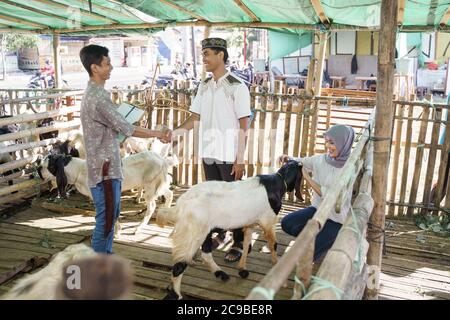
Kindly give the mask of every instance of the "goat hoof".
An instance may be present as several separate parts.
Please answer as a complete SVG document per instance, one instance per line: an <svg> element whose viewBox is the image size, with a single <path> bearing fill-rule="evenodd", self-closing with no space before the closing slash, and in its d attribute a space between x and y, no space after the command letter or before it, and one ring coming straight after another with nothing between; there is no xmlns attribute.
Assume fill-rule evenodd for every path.
<svg viewBox="0 0 450 320"><path fill-rule="evenodd" d="M246 279L249 275L249 271L244 269L243 269L239 271L239 276L244 279Z"/></svg>
<svg viewBox="0 0 450 320"><path fill-rule="evenodd" d="M168 291L167 295L162 299L165 300L180 300L183 298L177 294L173 289L169 289L168 287L167 291Z"/></svg>
<svg viewBox="0 0 450 320"><path fill-rule="evenodd" d="M219 270L214 273L216 278L220 278L221 280L225 282L229 280L229 278L228 273L227 275L224 271L220 270Z"/></svg>

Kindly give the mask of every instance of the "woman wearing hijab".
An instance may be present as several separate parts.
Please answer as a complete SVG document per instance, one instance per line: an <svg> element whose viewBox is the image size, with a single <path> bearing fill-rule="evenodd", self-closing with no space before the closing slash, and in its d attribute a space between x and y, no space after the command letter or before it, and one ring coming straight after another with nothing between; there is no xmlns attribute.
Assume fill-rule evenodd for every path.
<svg viewBox="0 0 450 320"><path fill-rule="evenodd" d="M303 169L308 172L312 172L312 180L306 174L305 177L313 189L313 196L311 206L291 213L285 216L281 222L281 226L284 232L296 237L303 229L306 225L307 221L312 218L326 193L334 187L345 163L351 153L355 134L353 128L343 125L335 125L328 130L324 135L326 148L327 153L303 158L293 158L303 165ZM351 199L352 189L350 188L344 202L341 206L341 212L337 213L333 210L322 229L316 237L314 257L314 261L317 261L333 244L342 225L346 218L351 206ZM280 161L281 163L294 159L282 154Z"/></svg>

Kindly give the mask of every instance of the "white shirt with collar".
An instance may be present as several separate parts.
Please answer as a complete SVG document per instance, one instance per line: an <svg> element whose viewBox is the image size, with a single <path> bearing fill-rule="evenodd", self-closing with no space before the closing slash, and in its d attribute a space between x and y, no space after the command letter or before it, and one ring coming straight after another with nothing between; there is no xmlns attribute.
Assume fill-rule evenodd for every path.
<svg viewBox="0 0 450 320"><path fill-rule="evenodd" d="M213 158L221 161L232 162L236 160L238 145L239 119L251 116L250 103L250 94L248 89L241 79L227 71L227 73L216 81L211 77L200 83L197 93L190 108L190 111L200 116L200 124L199 155L203 158Z"/></svg>

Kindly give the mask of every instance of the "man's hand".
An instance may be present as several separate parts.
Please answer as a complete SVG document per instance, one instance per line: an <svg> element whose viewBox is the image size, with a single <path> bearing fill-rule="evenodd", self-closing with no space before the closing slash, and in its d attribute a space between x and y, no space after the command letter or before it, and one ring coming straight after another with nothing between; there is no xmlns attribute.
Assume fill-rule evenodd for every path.
<svg viewBox="0 0 450 320"><path fill-rule="evenodd" d="M280 156L278 160L281 165L282 165L288 162L290 158L288 155L284 154Z"/></svg>
<svg viewBox="0 0 450 320"><path fill-rule="evenodd" d="M245 165L243 164L238 164L237 161L235 161L232 168L231 175L233 175L234 173L235 180L241 180L243 176L245 173Z"/></svg>
<svg viewBox="0 0 450 320"><path fill-rule="evenodd" d="M160 140L164 143L170 143L172 140L172 130L171 130L167 127L163 127L163 128L160 132L160 136L157 138Z"/></svg>

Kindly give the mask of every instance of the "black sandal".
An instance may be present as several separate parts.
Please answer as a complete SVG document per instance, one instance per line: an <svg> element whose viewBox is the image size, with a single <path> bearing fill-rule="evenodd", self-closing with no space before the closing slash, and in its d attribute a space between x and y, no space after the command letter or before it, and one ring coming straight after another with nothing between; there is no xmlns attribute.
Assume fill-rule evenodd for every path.
<svg viewBox="0 0 450 320"><path fill-rule="evenodd" d="M224 260L230 263L239 261L242 256L242 254L243 248L242 250L243 244L241 243L237 245L233 245L231 249L230 249L228 253L226 253ZM250 243L249 245L249 249L248 254L250 253L252 249L252 245Z"/></svg>

